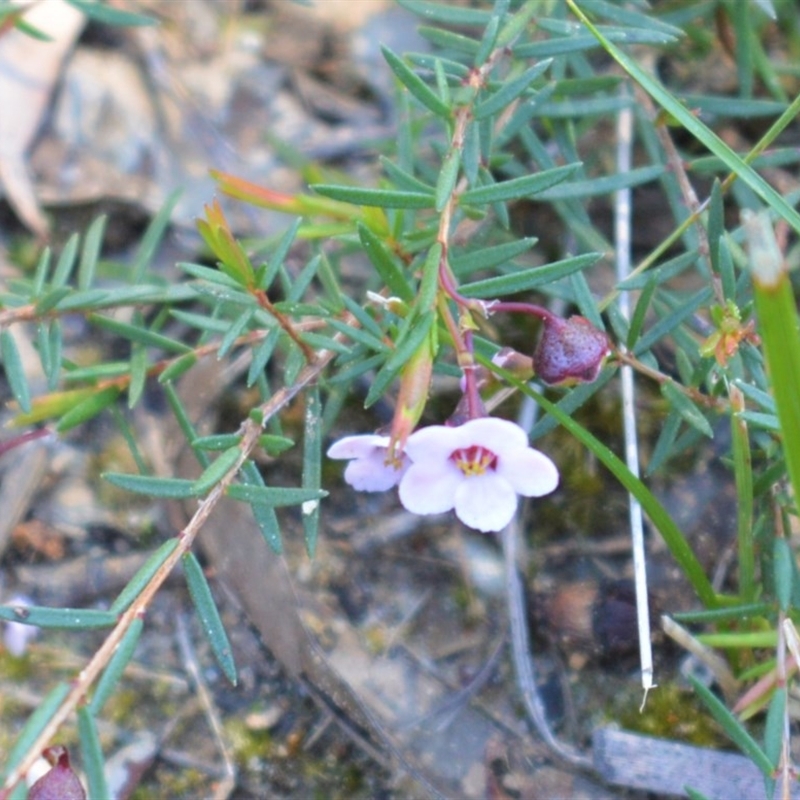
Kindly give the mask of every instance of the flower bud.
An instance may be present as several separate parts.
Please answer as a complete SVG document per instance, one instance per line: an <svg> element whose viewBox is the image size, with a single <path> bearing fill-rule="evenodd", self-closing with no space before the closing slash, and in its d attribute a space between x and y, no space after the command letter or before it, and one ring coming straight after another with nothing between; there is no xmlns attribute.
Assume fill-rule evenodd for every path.
<svg viewBox="0 0 800 800"><path fill-rule="evenodd" d="M62 746L55 746L46 749L42 754L53 767L30 787L28 794L29 800L86 800L86 795L82 785L77 775L71 767L67 749Z"/></svg>
<svg viewBox="0 0 800 800"><path fill-rule="evenodd" d="M575 383L595 381L605 359L610 351L608 337L584 317L575 315L567 319L552 316L545 319L541 336L533 355L533 360L536 376L548 385L570 385Z"/></svg>
<svg viewBox="0 0 800 800"><path fill-rule="evenodd" d="M390 433L390 443L388 449L388 457L393 460L399 459L409 435L414 430L422 415L428 399L433 368L434 351L435 347L433 337L429 335L411 357L402 370L398 398Z"/></svg>

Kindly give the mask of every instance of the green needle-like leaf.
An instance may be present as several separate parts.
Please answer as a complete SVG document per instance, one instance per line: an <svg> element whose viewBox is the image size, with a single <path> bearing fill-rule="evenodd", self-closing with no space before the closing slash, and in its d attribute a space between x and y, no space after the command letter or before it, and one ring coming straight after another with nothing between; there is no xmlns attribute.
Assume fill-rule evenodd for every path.
<svg viewBox="0 0 800 800"><path fill-rule="evenodd" d="M421 192L416 192L321 184L315 184L310 187L323 196L355 205L404 209L418 209L433 208L435 204L435 197L433 193L429 195Z"/></svg>
<svg viewBox="0 0 800 800"><path fill-rule="evenodd" d="M460 195L460 202L465 205L481 205L530 197L564 180L574 173L581 167L581 163L575 163L490 185L467 190Z"/></svg>
<svg viewBox="0 0 800 800"><path fill-rule="evenodd" d="M119 617L114 612L91 609L79 609L36 606L13 606L0 606L0 619L45 628L70 629L87 629L108 627L114 625Z"/></svg>
<svg viewBox="0 0 800 800"><path fill-rule="evenodd" d="M694 676L689 675L689 679L693 687L711 713L714 718L721 726L730 739L750 758L766 777L772 777L773 765L767 755L745 729L739 721L726 707L722 701L718 698Z"/></svg>
<svg viewBox="0 0 800 800"><path fill-rule="evenodd" d="M195 482L187 479L167 478L119 473L105 473L101 476L110 483L120 488L134 493L143 494L156 498L181 499L198 496L195 486Z"/></svg>
<svg viewBox="0 0 800 800"><path fill-rule="evenodd" d="M104 760L96 722L91 710L87 706L82 706L77 710L79 740L82 759L88 785L88 797L99 798L111 797L104 773Z"/></svg>
<svg viewBox="0 0 800 800"><path fill-rule="evenodd" d="M14 770L41 733L70 691L70 683L62 682L54 687L38 705L25 724L22 730L17 737L14 745L6 756L2 777L4 778Z"/></svg>
<svg viewBox="0 0 800 800"><path fill-rule="evenodd" d="M193 553L189 552L183 556L182 563L190 594L194 603L201 625L220 667L232 685L237 685L237 671L230 644L210 588L199 563Z"/></svg>
<svg viewBox="0 0 800 800"><path fill-rule="evenodd" d="M321 482L322 444L323 431L321 403L318 386L314 385L306 394L305 422L304 429L303 488L312 491L319 491ZM320 500L305 501L301 506L306 550L310 558L314 556L318 536L320 512Z"/></svg>
<svg viewBox="0 0 800 800"><path fill-rule="evenodd" d="M389 66L396 76L412 95L437 116L444 118L449 118L451 114L451 109L402 59L385 46L381 46L381 50Z"/></svg>
<svg viewBox="0 0 800 800"><path fill-rule="evenodd" d="M25 413L29 413L31 409L31 402L30 393L21 358L13 336L8 329L3 329L0 333L0 355L5 373L13 394L21 409Z"/></svg>

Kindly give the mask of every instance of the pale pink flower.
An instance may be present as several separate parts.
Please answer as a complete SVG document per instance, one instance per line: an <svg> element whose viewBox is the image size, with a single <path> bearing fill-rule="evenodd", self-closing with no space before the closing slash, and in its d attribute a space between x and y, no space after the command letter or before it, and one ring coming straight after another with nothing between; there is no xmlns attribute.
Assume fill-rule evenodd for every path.
<svg viewBox="0 0 800 800"><path fill-rule="evenodd" d="M482 532L499 531L511 521L516 510L518 495L537 497L553 492L558 483L558 472L552 461L545 455L529 446L525 430L510 421L489 417L471 420L457 427L433 426L419 429L409 437L404 451L412 462L400 481L399 496L404 507L415 514L437 514L453 509L463 523Z"/></svg>
<svg viewBox="0 0 800 800"><path fill-rule="evenodd" d="M372 434L344 437L333 444L327 451L328 457L334 459L350 459L344 474L345 481L358 491L376 492L388 490L399 483L410 463L406 455L401 455L399 464L387 463L388 447L391 437Z"/></svg>

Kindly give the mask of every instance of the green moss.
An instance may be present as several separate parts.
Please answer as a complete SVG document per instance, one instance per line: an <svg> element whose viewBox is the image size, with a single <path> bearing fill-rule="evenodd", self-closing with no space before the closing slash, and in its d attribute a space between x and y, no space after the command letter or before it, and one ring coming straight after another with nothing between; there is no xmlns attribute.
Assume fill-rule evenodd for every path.
<svg viewBox="0 0 800 800"><path fill-rule="evenodd" d="M644 709L640 714L641 691L638 687L628 695L614 697L608 710L608 716L629 730L666 739L676 740L706 747L716 747L729 744L717 725L701 705L692 691L680 688L675 684L664 684L649 693Z"/></svg>
<svg viewBox="0 0 800 800"><path fill-rule="evenodd" d="M197 798L209 796L209 777L196 769L183 769L179 771L165 770L158 770L154 783L146 783L139 785L131 795L131 800L151 800L155 796L172 798L176 800L183 798ZM154 794L154 786L158 786L158 795Z"/></svg>
<svg viewBox="0 0 800 800"><path fill-rule="evenodd" d="M275 743L269 731L251 729L244 722L242 718L231 718L225 723L226 739L230 744L236 761L243 766L250 764L253 760L262 761L269 758L273 755Z"/></svg>

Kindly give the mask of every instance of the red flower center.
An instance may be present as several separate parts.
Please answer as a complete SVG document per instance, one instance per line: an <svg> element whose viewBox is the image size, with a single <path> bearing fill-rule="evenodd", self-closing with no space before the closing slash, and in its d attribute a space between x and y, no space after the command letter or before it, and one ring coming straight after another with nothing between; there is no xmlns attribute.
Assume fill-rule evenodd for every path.
<svg viewBox="0 0 800 800"><path fill-rule="evenodd" d="M491 451L479 445L473 445L467 448L461 448L456 450L451 453L450 458L462 472L467 477L484 474L489 469L496 469L497 461L497 456Z"/></svg>

